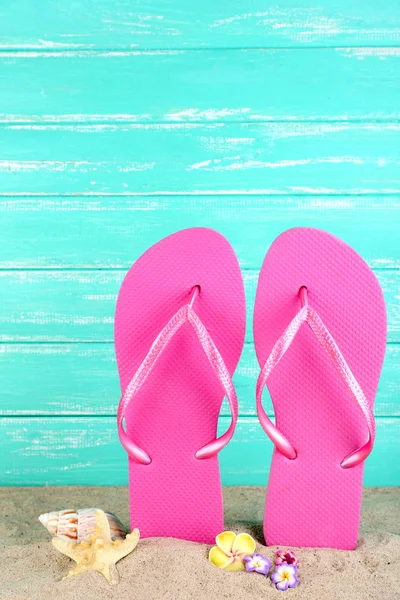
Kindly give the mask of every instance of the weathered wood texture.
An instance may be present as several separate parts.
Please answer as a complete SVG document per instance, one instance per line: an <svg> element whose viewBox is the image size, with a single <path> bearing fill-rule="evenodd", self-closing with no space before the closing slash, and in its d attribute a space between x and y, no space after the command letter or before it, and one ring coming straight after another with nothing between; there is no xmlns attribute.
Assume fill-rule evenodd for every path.
<svg viewBox="0 0 400 600"><path fill-rule="evenodd" d="M0 159L0 188L3 194L94 194L98 193L163 194L209 194L214 195L230 193L266 194L391 194L400 192L399 166L400 162L400 123L218 123L208 124L107 124L103 125L49 124L22 124L4 125L0 132L0 156L5 158Z"/></svg>
<svg viewBox="0 0 400 600"><path fill-rule="evenodd" d="M120 51L0 52L0 122L69 123L169 122L302 121L347 121L351 119L385 121L396 119L400 116L400 48L319 48L312 51L307 49L255 50L145 51Z"/></svg>
<svg viewBox="0 0 400 600"><path fill-rule="evenodd" d="M18 0L3 0L0 7L0 45L5 48L51 48L134 48L261 47L346 46L398 44L400 39L400 14L397 0L388 0L384 2L353 0L326 0L305 4L302 0L268 3L262 0L195 0L191 2L160 0L156 2L139 0L75 0L69 3L51 0Z"/></svg>
<svg viewBox="0 0 400 600"><path fill-rule="evenodd" d="M0 342L58 342L112 341L114 314L117 294L125 274L125 270L63 270L59 271L41 270L23 271L0 271L0 295L3 299L2 308L0 315ZM376 273L385 294L389 325L388 342L400 342L400 270L381 270ZM251 325L258 272L250 270L243 273L246 295L248 320ZM247 341L251 341L251 327L247 327Z"/></svg>
<svg viewBox="0 0 400 600"><path fill-rule="evenodd" d="M378 433L376 449L366 464L366 485L400 485L399 456L400 395L400 13L398 0L381 3L337 0L309 4L295 0L270 6L260 0L197 1L79 0L69 3L50 0L4 0L0 7L0 441L0 484L14 485L78 483L117 484L127 481L126 457L117 443L115 417L119 387L112 342L115 299L125 272L147 247L175 230L196 225L216 228L231 241L243 269L248 307L248 327L245 347L235 378L240 404L240 422L233 442L221 455L223 481L227 484L265 484L272 448L255 419L254 391L258 368L251 337L251 319L258 273L268 246L281 231L298 225L328 229L354 247L374 269L385 292L389 324L387 356L376 402ZM221 426L225 426L228 412L223 404Z"/></svg>
<svg viewBox="0 0 400 600"><path fill-rule="evenodd" d="M287 196L221 195L210 194L193 196L170 195L144 196L112 196L12 197L0 198L0 219L3 226L0 238L0 260L3 269L61 268L119 268L127 270L132 264L149 246L180 228L186 228L194 225L215 228L228 238L235 250L242 267L248 269L260 269L266 250L278 234L286 229L297 226L315 227L327 230L341 238L357 250L374 269L400 268L400 195L366 196L302 196L291 194Z"/></svg>
<svg viewBox="0 0 400 600"><path fill-rule="evenodd" d="M0 344L0 387L2 391L0 398L0 416L26 416L57 415L73 416L77 415L108 416L115 415L120 395L120 391L113 343L109 342L93 343L61 343ZM375 415L380 416L400 416L400 344L388 344L386 358L375 404ZM252 343L246 343L238 368L234 376L234 381L239 400L239 412L241 416L255 416L255 384L259 371L258 363ZM264 393L264 403L271 417L273 412L267 389ZM229 407L225 401L220 412L222 416L230 416Z"/></svg>
<svg viewBox="0 0 400 600"><path fill-rule="evenodd" d="M0 418L0 450L2 458L2 485L93 484L113 485L127 482L127 457L118 440L114 418L107 417L23 418ZM256 418L240 418L233 441L221 452L220 460L224 485L266 485L272 447ZM399 471L392 467L400 462L400 446L398 442L400 431L400 418L377 418L377 445L366 464L364 485L387 485L388 480L394 485L400 485ZM229 418L223 416L220 420L221 431L228 426Z"/></svg>

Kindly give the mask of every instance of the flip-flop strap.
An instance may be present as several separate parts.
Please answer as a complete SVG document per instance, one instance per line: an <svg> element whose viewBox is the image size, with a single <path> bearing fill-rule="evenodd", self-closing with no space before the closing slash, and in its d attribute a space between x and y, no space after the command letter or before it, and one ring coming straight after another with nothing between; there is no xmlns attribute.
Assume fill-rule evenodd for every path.
<svg viewBox="0 0 400 600"><path fill-rule="evenodd" d="M256 393L257 412L262 427L276 447L283 455L292 460L296 458L297 453L294 447L272 422L267 415L262 405L262 392L271 373L281 360L292 343L302 324L306 322L310 327L348 390L359 405L364 416L369 430L369 439L365 444L345 457L341 464L344 469L356 466L366 459L372 449L375 437L375 422L372 410L359 384L351 371L334 339L315 310L306 303L293 319L283 334L275 344L261 371L257 382Z"/></svg>
<svg viewBox="0 0 400 600"><path fill-rule="evenodd" d="M148 454L133 441L129 437L123 427L123 421L126 410L134 395L140 390L161 356L176 333L185 323L189 322L193 328L210 364L224 389L231 411L231 422L227 431L198 450L195 454L196 459L204 459L212 457L228 444L233 435L238 417L238 401L231 377L225 364L220 354L206 328L192 308L191 303L180 308L163 329L153 343L148 353L126 388L120 401L117 416L118 431L121 443L132 459L141 464L148 464L152 461Z"/></svg>

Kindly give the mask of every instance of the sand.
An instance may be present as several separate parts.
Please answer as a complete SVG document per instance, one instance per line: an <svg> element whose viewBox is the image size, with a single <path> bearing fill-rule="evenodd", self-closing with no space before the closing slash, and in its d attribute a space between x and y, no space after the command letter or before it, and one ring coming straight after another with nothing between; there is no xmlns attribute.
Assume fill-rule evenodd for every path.
<svg viewBox="0 0 400 600"><path fill-rule="evenodd" d="M281 598L283 594L273 587L269 579L257 574L228 573L218 569L207 561L208 547L194 543L164 538L142 540L134 552L118 563L120 585L111 587L100 574L92 572L60 581L75 563L54 549L47 532L36 518L41 513L62 508L95 506L111 510L128 523L127 492L126 487L48 487L43 488L0 488L0 523L1 549L0 598L16 600L116 599L120 600L185 599L256 599ZM365 489L359 544L355 552L326 550L299 549L298 554L301 560L300 577L301 583L297 588L285 592L283 598L328 600L400 600L400 488ZM258 550L272 559L275 548L262 546L262 519L265 489L256 487L224 488L226 528L251 533L258 542Z"/></svg>

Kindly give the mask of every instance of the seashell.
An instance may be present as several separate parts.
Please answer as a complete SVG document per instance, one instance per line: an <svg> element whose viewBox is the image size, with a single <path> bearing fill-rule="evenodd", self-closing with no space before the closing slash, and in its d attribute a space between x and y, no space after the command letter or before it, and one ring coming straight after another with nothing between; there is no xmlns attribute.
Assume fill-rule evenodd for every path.
<svg viewBox="0 0 400 600"><path fill-rule="evenodd" d="M90 535L95 532L96 522L95 508L77 509L67 509L60 511L43 514L39 516L39 520L47 529L52 536L67 541L79 542L84 541L89 541ZM112 539L125 539L127 530L118 518L114 514L107 511L103 511L109 523L111 536Z"/></svg>
<svg viewBox="0 0 400 600"><path fill-rule="evenodd" d="M115 564L120 560L131 553L136 547L140 538L140 531L136 528L130 533L127 534L124 540L118 539L112 540L110 531L109 518L110 512L107 517L105 512L99 509L88 509L94 512L95 526L94 532L90 536L90 541L85 540L79 543L64 540L57 537L53 537L52 544L57 550L68 557L73 559L76 563L76 567L70 571L66 577L82 574L87 571L95 571L103 575L111 585L119 582L119 576Z"/></svg>

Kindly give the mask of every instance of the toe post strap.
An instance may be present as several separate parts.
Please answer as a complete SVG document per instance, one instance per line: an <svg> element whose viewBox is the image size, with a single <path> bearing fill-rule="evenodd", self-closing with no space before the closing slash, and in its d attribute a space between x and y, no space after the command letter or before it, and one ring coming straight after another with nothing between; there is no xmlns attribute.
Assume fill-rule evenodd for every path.
<svg viewBox="0 0 400 600"><path fill-rule="evenodd" d="M151 457L131 439L126 432L123 425L125 414L128 406L147 379L163 353L178 330L186 323L190 323L216 376L219 380L227 398L231 412L231 422L227 431L195 452L195 457L200 460L211 458L226 446L232 437L236 426L238 415L238 403L236 393L231 377L223 359L206 328L192 307L201 291L200 285L196 285L191 289L189 302L176 312L154 341L148 353L126 388L119 403L117 418L118 433L121 443L131 458L136 462L143 465L149 465L152 461Z"/></svg>
<svg viewBox="0 0 400 600"><path fill-rule="evenodd" d="M279 451L290 460L294 460L297 456L296 450L290 442L279 430L269 418L262 405L262 392L272 371L279 363L293 342L303 323L307 323L311 329L332 363L345 386L359 406L365 418L368 428L368 440L364 445L355 450L342 460L341 467L345 469L355 467L364 461L372 450L375 437L375 422L372 409L365 395L343 356L337 344L318 314L308 303L308 292L307 287L303 286L299 289L299 296L302 307L290 323L281 337L277 341L260 372L256 388L256 400L258 417L264 430Z"/></svg>

